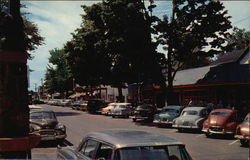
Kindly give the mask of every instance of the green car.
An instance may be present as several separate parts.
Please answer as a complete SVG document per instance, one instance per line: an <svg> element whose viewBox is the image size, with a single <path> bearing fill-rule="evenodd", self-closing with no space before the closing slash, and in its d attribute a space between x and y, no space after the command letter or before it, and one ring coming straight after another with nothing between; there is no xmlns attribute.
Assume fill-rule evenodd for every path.
<svg viewBox="0 0 250 160"><path fill-rule="evenodd" d="M153 123L159 126L159 127L162 126L171 126L173 122L174 119L178 117L179 117L180 114L183 108L183 106L171 105L170 106L166 106L162 108L162 110L158 115L157 113L154 117L154 119Z"/></svg>

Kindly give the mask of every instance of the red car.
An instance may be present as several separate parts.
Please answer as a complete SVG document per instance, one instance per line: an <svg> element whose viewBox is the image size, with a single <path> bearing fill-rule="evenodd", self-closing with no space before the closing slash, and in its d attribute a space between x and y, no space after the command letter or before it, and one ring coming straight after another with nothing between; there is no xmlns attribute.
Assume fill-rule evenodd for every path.
<svg viewBox="0 0 250 160"><path fill-rule="evenodd" d="M249 144L250 136L250 129L249 131L250 125L250 113L248 113L243 122L239 125L238 126L236 130L236 133L235 138L239 139L241 144L244 146Z"/></svg>
<svg viewBox="0 0 250 160"><path fill-rule="evenodd" d="M211 112L207 120L203 123L203 127L202 131L205 133L207 137L211 137L211 135L216 134L229 134L234 135L236 131L237 123L237 112L236 110L228 109L216 109L212 111Z"/></svg>

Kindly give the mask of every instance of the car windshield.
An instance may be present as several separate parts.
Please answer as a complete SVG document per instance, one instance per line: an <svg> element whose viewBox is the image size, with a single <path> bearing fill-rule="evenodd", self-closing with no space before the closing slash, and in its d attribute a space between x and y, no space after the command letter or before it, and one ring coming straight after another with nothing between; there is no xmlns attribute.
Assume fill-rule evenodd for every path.
<svg viewBox="0 0 250 160"><path fill-rule="evenodd" d="M163 112L174 113L179 113L179 111L178 110L166 108L166 109L163 110Z"/></svg>
<svg viewBox="0 0 250 160"><path fill-rule="evenodd" d="M227 112L212 112L211 115L222 116L229 116L229 113Z"/></svg>
<svg viewBox="0 0 250 160"><path fill-rule="evenodd" d="M196 111L191 110L187 111L183 111L182 115L184 116L187 115L198 115L198 112Z"/></svg>
<svg viewBox="0 0 250 160"><path fill-rule="evenodd" d="M133 147L121 149L120 150L116 156L115 160L190 160L190 159L184 147L175 145L176 146L159 146L141 147Z"/></svg>
<svg viewBox="0 0 250 160"><path fill-rule="evenodd" d="M34 113L30 113L30 119L56 119L56 118L53 112L32 112Z"/></svg>

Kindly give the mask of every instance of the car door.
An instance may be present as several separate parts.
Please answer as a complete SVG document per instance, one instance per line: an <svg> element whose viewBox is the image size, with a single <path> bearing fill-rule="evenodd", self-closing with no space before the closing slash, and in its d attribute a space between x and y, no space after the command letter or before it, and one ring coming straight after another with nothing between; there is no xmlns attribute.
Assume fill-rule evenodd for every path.
<svg viewBox="0 0 250 160"><path fill-rule="evenodd" d="M97 150L99 146L99 142L95 140L91 139L88 139L84 141L81 145L78 150L78 156L77 154L78 159L89 160L94 160L96 155L96 150Z"/></svg>

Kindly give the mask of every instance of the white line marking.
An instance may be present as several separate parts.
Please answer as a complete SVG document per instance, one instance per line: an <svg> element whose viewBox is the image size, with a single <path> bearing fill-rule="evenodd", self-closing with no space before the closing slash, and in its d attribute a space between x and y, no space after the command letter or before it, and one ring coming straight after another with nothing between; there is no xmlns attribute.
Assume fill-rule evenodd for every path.
<svg viewBox="0 0 250 160"><path fill-rule="evenodd" d="M236 140L230 143L228 144L231 145L239 141L240 140Z"/></svg>
<svg viewBox="0 0 250 160"><path fill-rule="evenodd" d="M204 135L205 134L199 134L201 135L197 135L196 137L200 137Z"/></svg>

